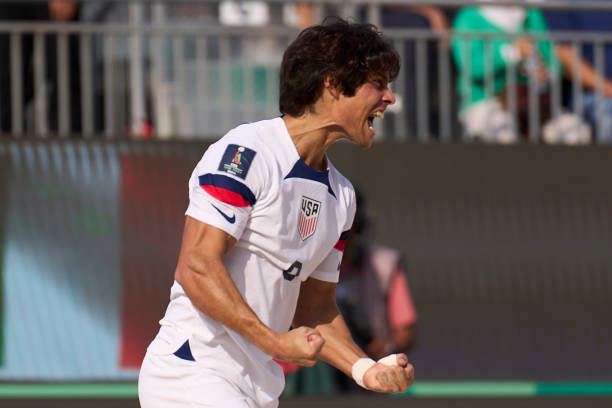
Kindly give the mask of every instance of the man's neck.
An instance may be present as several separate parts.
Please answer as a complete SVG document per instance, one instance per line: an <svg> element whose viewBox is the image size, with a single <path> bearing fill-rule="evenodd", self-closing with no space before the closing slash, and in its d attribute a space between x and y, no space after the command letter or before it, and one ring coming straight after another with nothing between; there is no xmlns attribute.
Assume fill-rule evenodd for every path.
<svg viewBox="0 0 612 408"><path fill-rule="evenodd" d="M306 113L299 117L295 117L287 115L283 116L288 132L292 140L301 159L309 166L318 171L322 171L327 169L327 161L325 153L330 145L340 138L340 132L334 130L333 122L324 116L310 113Z"/></svg>

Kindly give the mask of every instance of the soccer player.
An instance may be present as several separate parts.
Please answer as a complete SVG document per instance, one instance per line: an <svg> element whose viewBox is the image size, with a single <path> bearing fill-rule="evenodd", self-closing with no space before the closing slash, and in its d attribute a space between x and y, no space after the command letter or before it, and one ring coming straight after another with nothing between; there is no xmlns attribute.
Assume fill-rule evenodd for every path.
<svg viewBox="0 0 612 408"><path fill-rule="evenodd" d="M375 136L373 123L395 99L387 84L398 76L400 58L374 26L335 19L303 30L284 53L280 73L280 117L239 126L208 148L189 179L189 198L184 233L169 304L158 334L149 347L139 375L139 398L142 407L276 407L285 383L281 367L272 359L311 367L320 358L352 377L361 387L378 392L404 392L413 382L413 370L405 354L389 355L376 364L355 344L335 303L335 291L343 247L355 213L355 194L351 183L339 173L325 155L327 147L343 137L367 149Z"/></svg>

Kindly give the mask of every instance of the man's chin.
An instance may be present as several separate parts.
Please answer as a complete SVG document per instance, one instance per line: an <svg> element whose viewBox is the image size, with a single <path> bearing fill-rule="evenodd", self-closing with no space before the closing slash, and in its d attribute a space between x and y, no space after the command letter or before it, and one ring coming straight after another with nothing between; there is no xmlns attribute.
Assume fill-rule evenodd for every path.
<svg viewBox="0 0 612 408"><path fill-rule="evenodd" d="M370 149L373 143L371 140L370 142L355 143L359 146L359 147L365 150Z"/></svg>
<svg viewBox="0 0 612 408"><path fill-rule="evenodd" d="M362 139L358 144L358 145L364 149L368 149L372 146L374 138L374 135L364 135Z"/></svg>

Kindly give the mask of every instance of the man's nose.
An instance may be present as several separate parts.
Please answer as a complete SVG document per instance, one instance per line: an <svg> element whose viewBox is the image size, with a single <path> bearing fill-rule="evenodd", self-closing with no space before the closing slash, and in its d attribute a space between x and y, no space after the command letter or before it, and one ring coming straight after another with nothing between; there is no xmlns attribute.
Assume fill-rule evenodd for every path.
<svg viewBox="0 0 612 408"><path fill-rule="evenodd" d="M392 91L388 88L387 88L384 93L383 96L383 102L388 105L393 105L396 101L396 99Z"/></svg>

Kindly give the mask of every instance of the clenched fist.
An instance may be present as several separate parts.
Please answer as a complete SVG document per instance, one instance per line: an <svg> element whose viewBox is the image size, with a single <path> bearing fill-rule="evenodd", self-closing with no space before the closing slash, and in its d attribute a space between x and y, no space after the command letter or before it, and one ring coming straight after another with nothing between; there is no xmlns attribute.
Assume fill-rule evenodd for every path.
<svg viewBox="0 0 612 408"><path fill-rule="evenodd" d="M408 359L406 355L402 353L400 354L392 355L375 364L366 371L363 377L364 387L370 390L378 392L391 393L404 392L414 383L414 369L412 365L408 363ZM392 360L393 356L396 360L394 365Z"/></svg>
<svg viewBox="0 0 612 408"><path fill-rule="evenodd" d="M303 326L292 330L286 333L280 334L280 344L278 348L272 355L276 358L285 362L306 366L312 366L316 363L319 354L325 342L320 334L317 330Z"/></svg>

